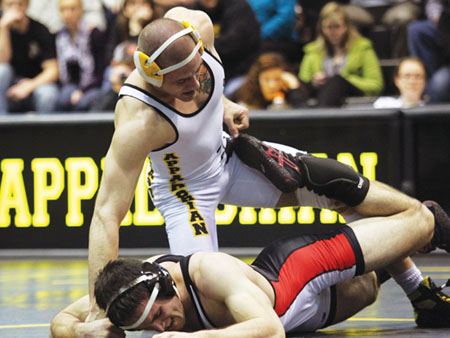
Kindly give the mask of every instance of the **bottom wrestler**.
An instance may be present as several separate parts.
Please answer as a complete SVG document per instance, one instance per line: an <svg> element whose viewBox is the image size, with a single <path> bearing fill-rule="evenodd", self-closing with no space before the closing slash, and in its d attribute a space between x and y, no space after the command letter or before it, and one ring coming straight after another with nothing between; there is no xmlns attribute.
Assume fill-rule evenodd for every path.
<svg viewBox="0 0 450 338"><path fill-rule="evenodd" d="M382 269L406 257L424 246L445 228L449 227L449 219L436 204L431 210L421 205L421 211L404 215L381 218L377 221L358 220L328 233L320 234L306 234L273 242L262 251L250 266L238 259L223 253L196 253L186 257L173 255L157 256L143 262L135 259L120 259L108 263L98 276L95 287L96 302L108 317L84 323L89 308L88 296L83 297L56 315L51 324L51 337L86 337L90 334L99 337L125 337L124 330L155 330L161 332L153 337L284 337L286 332L313 331L346 319L374 301L383 278ZM415 310L417 325L425 327L450 327L450 299L427 277L408 296ZM378 250L380 241L387 243L384 250ZM409 241L403 241L407 234Z"/></svg>

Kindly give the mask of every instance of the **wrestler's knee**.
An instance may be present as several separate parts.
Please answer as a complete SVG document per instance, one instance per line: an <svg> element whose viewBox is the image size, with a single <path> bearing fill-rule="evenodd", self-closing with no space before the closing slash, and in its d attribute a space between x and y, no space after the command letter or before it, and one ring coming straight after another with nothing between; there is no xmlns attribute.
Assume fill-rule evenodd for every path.
<svg viewBox="0 0 450 338"><path fill-rule="evenodd" d="M377 283L377 278L375 272L370 272L364 276L365 289L366 295L366 299L367 305L369 305L375 302L378 296L379 291L379 287Z"/></svg>
<svg viewBox="0 0 450 338"><path fill-rule="evenodd" d="M370 272L356 278L355 279L355 284L352 286L358 291L354 294L358 294L363 304L363 307L368 306L374 303L378 297L379 287L377 283L377 278L375 272Z"/></svg>
<svg viewBox="0 0 450 338"><path fill-rule="evenodd" d="M368 179L354 170L354 169L347 165L335 160L327 158L323 158L300 154L296 158L302 174L302 183L309 189L320 195L325 195L326 197L340 201L350 206L355 206L359 204L364 200L370 185Z"/></svg>
<svg viewBox="0 0 450 338"><path fill-rule="evenodd" d="M421 224L423 241L425 244L429 242L433 236L434 231L435 227L435 222L434 217L431 211L424 205L419 202L419 204L417 212L417 217L422 221L418 223L420 226Z"/></svg>

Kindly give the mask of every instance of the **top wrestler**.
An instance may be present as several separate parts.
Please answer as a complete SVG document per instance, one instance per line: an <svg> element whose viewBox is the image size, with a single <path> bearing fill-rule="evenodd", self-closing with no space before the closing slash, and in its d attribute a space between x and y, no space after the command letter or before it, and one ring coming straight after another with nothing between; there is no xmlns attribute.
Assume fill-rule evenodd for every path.
<svg viewBox="0 0 450 338"><path fill-rule="evenodd" d="M146 157L150 158L149 177L151 185L149 189L154 204L164 217L171 253L184 255L199 251L218 251L215 217L215 210L219 203L256 207L307 206L326 208L340 212L348 222L364 217L379 216L384 221L402 222L410 215L420 216L431 222L431 213L417 201L379 182L372 182L349 167L330 159L317 159L290 147L264 144L250 137L238 136L238 130L248 127L248 111L222 97L224 72L214 48L213 29L210 18L204 13L175 7L164 18L156 20L145 27L140 34L134 60L137 68L129 77L121 90L115 112L115 131L106 157L105 168L90 227L89 248L89 289L92 308L89 320L95 319L94 283L100 269L118 256L119 226L130 206L139 176ZM386 268L394 276L398 275L409 281L417 269L408 257ZM222 132L222 121L226 123L234 139L232 148L238 156L233 156L226 149L228 135ZM283 177L283 173L292 166L294 170L293 177ZM387 243L379 243L382 252ZM368 217L368 222L380 220ZM258 171L265 166L264 175ZM275 161L271 156L280 158Z"/></svg>
<svg viewBox="0 0 450 338"><path fill-rule="evenodd" d="M344 320L376 300L379 285L387 278L382 269L385 265L391 265L425 245L432 238L436 241L436 235L449 220L446 214L437 211L438 207L435 211L435 224L419 213L408 213L401 219L397 217L380 218L376 221L359 220L330 232L319 234L304 234L275 241L267 246L250 266L235 258L222 253L196 253L189 256L164 255L154 257L145 262L135 259L120 259L108 263L99 275L95 285L95 296L97 302L108 318L84 323L89 307L88 296L81 298L56 315L51 324L51 337L125 337L124 330L156 330L163 333L152 336L160 338L191 337L284 337L286 332L310 332ZM450 327L450 299L437 288L429 277L409 292L408 296L414 308L418 326L431 328ZM386 247L381 251L379 243L385 243ZM422 212L428 214L424 206Z"/></svg>

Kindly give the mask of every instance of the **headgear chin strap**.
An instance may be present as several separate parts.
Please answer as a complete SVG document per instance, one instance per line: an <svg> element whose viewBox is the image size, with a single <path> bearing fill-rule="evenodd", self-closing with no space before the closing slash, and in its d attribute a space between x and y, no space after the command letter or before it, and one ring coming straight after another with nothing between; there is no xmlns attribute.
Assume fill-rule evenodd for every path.
<svg viewBox="0 0 450 338"><path fill-rule="evenodd" d="M157 87L161 87L163 82L163 75L178 69L189 63L195 56L199 50L202 55L203 51L203 43L198 31L186 21L181 21L186 28L174 34L169 38L150 56L140 51L136 50L133 58L135 65L140 75L148 82ZM196 45L190 54L185 59L178 63L168 67L161 69L155 61L165 49L177 39L189 33L196 43Z"/></svg>

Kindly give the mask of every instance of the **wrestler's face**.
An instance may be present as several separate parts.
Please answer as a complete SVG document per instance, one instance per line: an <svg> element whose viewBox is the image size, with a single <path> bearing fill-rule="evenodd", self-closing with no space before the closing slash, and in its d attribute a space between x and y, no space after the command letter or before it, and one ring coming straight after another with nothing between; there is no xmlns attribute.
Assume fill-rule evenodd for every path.
<svg viewBox="0 0 450 338"><path fill-rule="evenodd" d="M181 331L185 324L185 319L183 306L180 300L177 296L175 296L169 299L157 299L144 322L136 330L153 330L161 332L168 331ZM144 310L147 303L147 299L137 308L136 318L139 318Z"/></svg>
<svg viewBox="0 0 450 338"><path fill-rule="evenodd" d="M165 75L161 89L167 95L178 99L184 102L188 102L193 100L198 92L200 85L199 79L201 74L201 70L203 62L199 52L187 65L186 65L179 69Z"/></svg>
<svg viewBox="0 0 450 338"><path fill-rule="evenodd" d="M282 91L282 79L283 69L276 67L278 68L270 68L261 72L258 78L261 92L266 101L271 102L275 97L278 92Z"/></svg>

